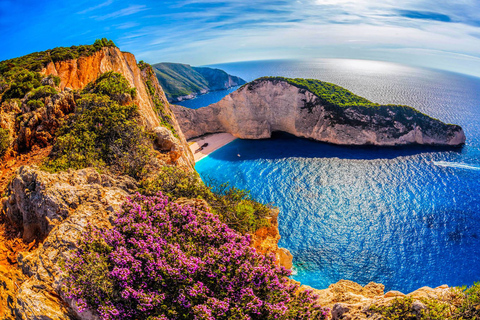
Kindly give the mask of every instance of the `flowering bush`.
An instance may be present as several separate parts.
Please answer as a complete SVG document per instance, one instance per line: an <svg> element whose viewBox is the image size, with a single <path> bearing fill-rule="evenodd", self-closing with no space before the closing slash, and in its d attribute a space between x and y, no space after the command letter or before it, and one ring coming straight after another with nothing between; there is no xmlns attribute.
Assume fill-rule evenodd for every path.
<svg viewBox="0 0 480 320"><path fill-rule="evenodd" d="M325 319L328 311L315 303L315 297L308 291L297 294L298 286L287 278L289 271L274 264L272 256L266 257L257 253L253 248L249 247L250 239L237 233L220 221L216 215L169 202L168 198L159 193L155 196L144 196L137 194L126 202L110 230L101 230L91 227L79 244L78 248L65 264L66 280L65 291L69 297L76 300L80 309L92 309L97 311L102 319Z"/></svg>
<svg viewBox="0 0 480 320"><path fill-rule="evenodd" d="M206 200L213 212L218 215L220 220L225 223L232 229L242 234L249 233L253 233L260 228L269 226L269 221L266 219L270 216L271 206L262 204L254 200L247 191L232 187L227 183L219 184L207 178L206 185L196 173L186 172L179 168L174 166L165 166L158 169L155 174L141 181L140 186L140 192L147 195L154 195L160 192L174 200L182 197L189 198L198 198Z"/></svg>

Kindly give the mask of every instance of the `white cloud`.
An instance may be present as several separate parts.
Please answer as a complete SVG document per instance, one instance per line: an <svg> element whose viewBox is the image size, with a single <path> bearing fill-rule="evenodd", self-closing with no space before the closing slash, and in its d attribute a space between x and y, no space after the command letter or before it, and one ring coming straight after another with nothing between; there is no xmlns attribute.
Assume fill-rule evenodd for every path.
<svg viewBox="0 0 480 320"><path fill-rule="evenodd" d="M113 18L117 18L125 16L127 16L149 9L144 5L130 5L130 6L120 10L111 13L106 15L94 17L98 20L104 20Z"/></svg>

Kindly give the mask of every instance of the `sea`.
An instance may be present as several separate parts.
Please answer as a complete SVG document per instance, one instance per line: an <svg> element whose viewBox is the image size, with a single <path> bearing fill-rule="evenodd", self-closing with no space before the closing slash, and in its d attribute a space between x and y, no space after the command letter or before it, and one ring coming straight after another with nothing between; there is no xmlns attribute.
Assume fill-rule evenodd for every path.
<svg viewBox="0 0 480 320"><path fill-rule="evenodd" d="M455 149L447 149L417 146L396 148L338 146L297 138L280 132L267 140L236 140L195 164L202 178L219 184L227 182L238 188L250 190L251 196L259 201L279 207L280 246L288 249L293 255L294 268L293 279L318 289L323 289L344 278L365 285L371 281L384 284L387 290L397 290L407 293L424 286L436 287L445 284L452 286L470 285L480 279L480 78L448 72L379 61L336 59L318 59L306 61L279 60L232 63L211 66L250 81L262 76L278 76L312 78L337 84L376 103L409 105L444 122L462 125L467 138L465 146ZM210 93L179 104L191 108L200 108L218 101L237 87L229 90Z"/></svg>

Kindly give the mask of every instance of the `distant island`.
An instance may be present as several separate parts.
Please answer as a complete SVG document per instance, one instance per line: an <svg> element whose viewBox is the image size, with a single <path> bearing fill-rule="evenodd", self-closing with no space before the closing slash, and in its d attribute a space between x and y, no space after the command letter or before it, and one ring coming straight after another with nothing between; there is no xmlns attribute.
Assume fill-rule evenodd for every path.
<svg viewBox="0 0 480 320"><path fill-rule="evenodd" d="M372 102L337 85L313 79L294 79L279 77L263 77L247 84L218 102L207 107L194 110L174 105L173 110L187 139L201 136L210 133L227 132L239 138L248 139L262 139L271 137L272 132L279 131L290 133L296 136L341 145L367 145L392 146L414 144L448 146L459 146L465 144L465 135L461 126L447 124L422 113L412 107L400 105L383 105Z"/></svg>
<svg viewBox="0 0 480 320"><path fill-rule="evenodd" d="M174 63L160 63L152 65L156 76L166 95L169 102L176 102L193 98L198 95L207 93L213 91L222 90L245 84L246 81L238 77L229 74L222 70L213 68L203 67L194 67L186 64Z"/></svg>

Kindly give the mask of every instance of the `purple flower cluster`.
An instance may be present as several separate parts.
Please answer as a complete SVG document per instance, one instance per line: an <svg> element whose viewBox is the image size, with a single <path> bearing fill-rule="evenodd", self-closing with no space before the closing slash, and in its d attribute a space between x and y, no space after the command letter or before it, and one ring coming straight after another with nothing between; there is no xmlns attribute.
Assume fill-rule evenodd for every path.
<svg viewBox="0 0 480 320"><path fill-rule="evenodd" d="M265 257L250 247L250 237L240 235L221 222L216 215L169 202L168 198L160 194L150 197L137 194L126 202L109 231L92 228L85 235L71 259L66 262L66 292L69 297L76 300L79 308L96 310L103 319L325 319L328 311L315 303L315 298L309 291L298 293L298 286L286 277L291 273L282 267L275 266L273 256Z"/></svg>

